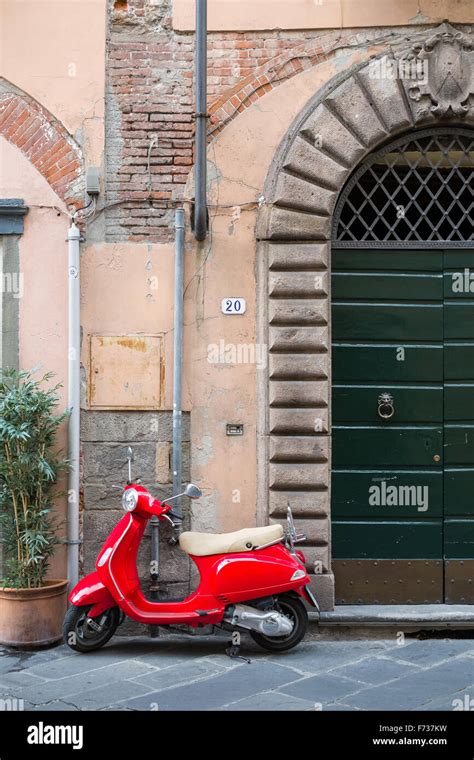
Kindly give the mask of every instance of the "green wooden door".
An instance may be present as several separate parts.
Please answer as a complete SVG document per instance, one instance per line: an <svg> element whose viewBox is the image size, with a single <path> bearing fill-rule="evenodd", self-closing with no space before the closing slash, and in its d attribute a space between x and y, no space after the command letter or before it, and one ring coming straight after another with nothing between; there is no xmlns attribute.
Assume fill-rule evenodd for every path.
<svg viewBox="0 0 474 760"><path fill-rule="evenodd" d="M461 600L469 591L467 574L474 556L474 292L465 287L468 280L465 271L473 252L431 250L335 249L332 261L333 386L332 391L332 550L338 603L430 603ZM392 396L394 412L389 420L379 415L391 409L379 404L381 394Z"/></svg>

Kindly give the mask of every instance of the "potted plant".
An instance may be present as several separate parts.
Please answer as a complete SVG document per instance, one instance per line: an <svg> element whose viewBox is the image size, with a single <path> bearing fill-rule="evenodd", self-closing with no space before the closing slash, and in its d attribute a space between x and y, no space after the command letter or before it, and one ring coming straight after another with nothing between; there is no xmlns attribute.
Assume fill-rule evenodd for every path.
<svg viewBox="0 0 474 760"><path fill-rule="evenodd" d="M59 473L69 467L67 459L55 448L57 430L70 412L54 413L59 402L58 390L61 386L48 387L52 372L37 380L33 379L33 371L19 371L7 369L3 371L0 380L0 643L12 646L37 646L50 644L60 639L62 622L66 608L67 580L51 580L46 578L51 557L61 540L57 534L58 524L54 512L53 498L59 496L56 485Z"/></svg>

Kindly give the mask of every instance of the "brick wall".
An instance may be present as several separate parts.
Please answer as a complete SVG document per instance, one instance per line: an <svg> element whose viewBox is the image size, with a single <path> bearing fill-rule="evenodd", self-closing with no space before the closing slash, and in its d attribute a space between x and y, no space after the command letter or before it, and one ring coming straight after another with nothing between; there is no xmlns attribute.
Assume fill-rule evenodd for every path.
<svg viewBox="0 0 474 760"><path fill-rule="evenodd" d="M110 0L108 39L106 175L107 204L120 202L108 209L106 216L107 239L116 242L124 240L163 242L173 239L174 204L181 198L193 160L194 99L193 82L194 34L175 32L172 27L171 0ZM210 33L208 37L208 102L210 115L209 132L215 135L224 122L282 81L332 54L343 37L347 44L357 44L361 34L348 30L331 32L304 31L298 32ZM380 33L379 29L367 33L373 37Z"/></svg>
<svg viewBox="0 0 474 760"><path fill-rule="evenodd" d="M29 96L19 91L12 91L2 87L0 81L0 135L17 147L30 162L43 176L55 192L71 209L79 207L83 202L82 172L83 168L83 156L79 146L68 133L48 111Z"/></svg>

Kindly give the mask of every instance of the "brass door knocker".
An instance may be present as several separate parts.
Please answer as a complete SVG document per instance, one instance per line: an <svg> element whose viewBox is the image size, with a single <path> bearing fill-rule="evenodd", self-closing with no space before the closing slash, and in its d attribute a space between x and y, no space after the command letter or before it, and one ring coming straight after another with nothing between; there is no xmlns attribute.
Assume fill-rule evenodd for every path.
<svg viewBox="0 0 474 760"><path fill-rule="evenodd" d="M381 393L378 398L378 406L377 410L379 417L385 420L389 420L394 416L395 410L393 396L389 393Z"/></svg>

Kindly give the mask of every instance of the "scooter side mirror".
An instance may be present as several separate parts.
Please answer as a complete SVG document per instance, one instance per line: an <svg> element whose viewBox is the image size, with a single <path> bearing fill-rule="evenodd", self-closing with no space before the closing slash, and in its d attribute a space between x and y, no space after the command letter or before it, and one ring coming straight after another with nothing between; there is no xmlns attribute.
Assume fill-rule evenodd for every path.
<svg viewBox="0 0 474 760"><path fill-rule="evenodd" d="M197 499L201 497L202 495L202 491L195 485L191 483L186 486L184 494L191 499Z"/></svg>

